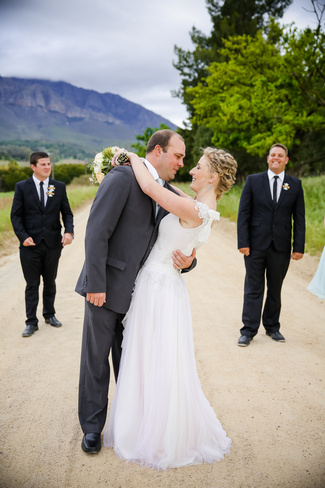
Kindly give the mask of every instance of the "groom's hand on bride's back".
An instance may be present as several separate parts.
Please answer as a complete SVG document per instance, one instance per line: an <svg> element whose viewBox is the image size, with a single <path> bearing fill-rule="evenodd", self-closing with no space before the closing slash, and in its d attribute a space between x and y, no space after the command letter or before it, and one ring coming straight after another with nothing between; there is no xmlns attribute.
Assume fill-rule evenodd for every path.
<svg viewBox="0 0 325 488"><path fill-rule="evenodd" d="M191 267L196 255L196 249L194 248L191 255L189 256L184 255L180 250L173 251L173 254L174 268L178 270L182 270L187 269Z"/></svg>

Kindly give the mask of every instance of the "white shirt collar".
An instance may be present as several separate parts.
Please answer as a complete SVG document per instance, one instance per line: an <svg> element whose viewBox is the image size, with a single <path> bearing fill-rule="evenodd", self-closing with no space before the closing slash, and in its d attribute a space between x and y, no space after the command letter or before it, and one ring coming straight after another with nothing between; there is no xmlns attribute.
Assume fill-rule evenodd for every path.
<svg viewBox="0 0 325 488"><path fill-rule="evenodd" d="M36 178L34 174L32 175L34 183L39 187L39 185L41 181L37 178ZM48 187L49 181L49 177L47 177L44 181L43 179L44 187Z"/></svg>
<svg viewBox="0 0 325 488"><path fill-rule="evenodd" d="M150 173L154 178L156 181L159 177L159 175L156 169L147 159L143 158L144 163L148 169Z"/></svg>
<svg viewBox="0 0 325 488"><path fill-rule="evenodd" d="M270 182L274 176L278 176L281 181L282 182L283 182L285 174L285 171L283 171L279 174L277 175L269 169L268 170L268 177Z"/></svg>

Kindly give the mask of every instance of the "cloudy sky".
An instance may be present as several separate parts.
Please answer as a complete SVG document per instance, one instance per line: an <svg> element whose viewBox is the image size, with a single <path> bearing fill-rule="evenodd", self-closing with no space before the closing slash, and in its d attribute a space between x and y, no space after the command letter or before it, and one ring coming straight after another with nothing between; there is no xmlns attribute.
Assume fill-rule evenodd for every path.
<svg viewBox="0 0 325 488"><path fill-rule="evenodd" d="M186 110L179 99L172 97L171 91L180 88L180 78L172 63L176 58L174 54L174 44L186 50L192 49L189 33L193 25L208 35L211 30L211 24L204 0L0 0L0 76L48 79L54 81L65 81L82 88L117 94L165 117L180 126L187 116ZM311 0L294 0L281 22L286 23L294 22L300 28L315 26L315 17L311 10Z"/></svg>

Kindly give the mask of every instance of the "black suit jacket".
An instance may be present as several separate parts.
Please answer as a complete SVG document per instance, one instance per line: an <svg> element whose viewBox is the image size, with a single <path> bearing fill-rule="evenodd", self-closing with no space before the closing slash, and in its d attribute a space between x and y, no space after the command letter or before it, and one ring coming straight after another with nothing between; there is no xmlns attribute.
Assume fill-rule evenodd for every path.
<svg viewBox="0 0 325 488"><path fill-rule="evenodd" d="M73 214L70 207L66 192L66 188L65 183L49 178L49 185L54 186L53 196L48 196L45 209L42 209L36 187L32 177L16 184L14 197L11 212L11 219L14 230L21 244L29 237L32 237L36 245L40 243L43 235L46 245L50 248L62 247L61 241L62 237L61 232L62 227L60 217L61 215L65 229L65 233L73 233Z"/></svg>
<svg viewBox="0 0 325 488"><path fill-rule="evenodd" d="M305 240L305 212L303 191L301 181L297 178L285 174L283 185L279 199L276 205L273 204L270 189L268 174L267 171L263 173L248 176L242 192L239 207L237 223L238 239L238 248L250 247L253 250L266 250L270 245L273 239L276 250L285 252L290 251L292 246L294 252L303 253Z"/></svg>

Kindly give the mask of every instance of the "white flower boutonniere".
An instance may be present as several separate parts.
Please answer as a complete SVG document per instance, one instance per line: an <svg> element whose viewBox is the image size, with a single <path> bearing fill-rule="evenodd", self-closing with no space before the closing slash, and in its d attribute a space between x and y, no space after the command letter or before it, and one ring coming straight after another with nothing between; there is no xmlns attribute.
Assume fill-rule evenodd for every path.
<svg viewBox="0 0 325 488"><path fill-rule="evenodd" d="M116 153L121 152L117 158L116 161L117 164L123 164L128 160L125 149L115 146L111 147L106 148L95 156L94 161L89 164L88 167L91 171L90 181L95 184L100 184L103 179L108 172L113 168L112 161L113 158Z"/></svg>
<svg viewBox="0 0 325 488"><path fill-rule="evenodd" d="M282 187L284 190L289 190L290 188L289 184L288 183L284 183Z"/></svg>
<svg viewBox="0 0 325 488"><path fill-rule="evenodd" d="M48 187L47 196L49 197L53 197L55 194L55 186L53 185L49 185Z"/></svg>

